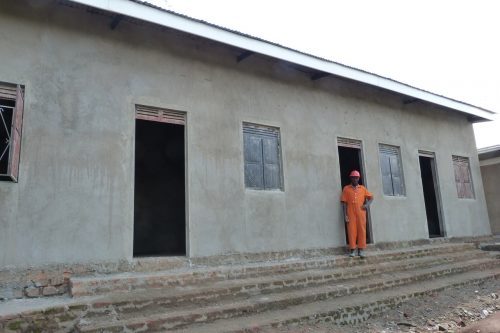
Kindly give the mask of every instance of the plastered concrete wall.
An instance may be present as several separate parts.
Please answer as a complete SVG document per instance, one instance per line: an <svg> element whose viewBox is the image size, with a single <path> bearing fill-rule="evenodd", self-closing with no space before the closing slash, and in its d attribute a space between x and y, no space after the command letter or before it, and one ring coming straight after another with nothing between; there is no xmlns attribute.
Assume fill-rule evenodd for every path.
<svg viewBox="0 0 500 333"><path fill-rule="evenodd" d="M498 185L498 181L500 178L500 163L494 164L481 166L481 172L486 200L489 218L492 231L495 234L500 234L500 189Z"/></svg>
<svg viewBox="0 0 500 333"><path fill-rule="evenodd" d="M362 140L368 187L376 196L371 212L375 242L428 238L418 159L418 148L436 152L446 236L483 235L490 232L471 124L463 116L421 103L404 105L400 96L340 79L330 78L315 81L279 61L254 55L238 65L234 59L240 52L215 43L148 25L124 21L114 30L109 29L110 17L56 4L51 1L1 1L0 6L0 36L3 47L0 53L0 81L25 84L26 88L25 111L19 184L0 182L0 266L38 264L52 262L112 261L132 258L134 159L134 107L135 103L184 111L187 115L187 200L188 254L193 257L241 252L255 252L343 246L345 238L340 208L340 180L336 142L338 135ZM279 127L281 132L285 191L258 191L244 189L242 125L243 121ZM378 142L401 146L407 196L403 199L383 196L378 154ZM470 156L476 196L474 200L458 200L453 175L451 154Z"/></svg>

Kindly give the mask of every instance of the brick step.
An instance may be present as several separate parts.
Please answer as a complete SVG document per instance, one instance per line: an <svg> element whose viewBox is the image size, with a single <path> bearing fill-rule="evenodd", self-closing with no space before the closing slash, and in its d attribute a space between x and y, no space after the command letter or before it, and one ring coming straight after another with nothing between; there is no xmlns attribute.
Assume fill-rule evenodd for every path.
<svg viewBox="0 0 500 333"><path fill-rule="evenodd" d="M484 258L443 265L435 267L383 274L373 277L351 279L338 284L280 292L264 295L257 295L242 299L221 301L211 305L200 308L199 304L192 304L173 310L163 311L159 305L152 307L145 307L144 310L138 309L130 313L113 313L109 310L103 310L100 317L95 316L90 318L82 318L77 328L82 332L103 332L110 331L117 332L139 328L144 328L146 324L149 330L162 330L180 328L196 323L202 322L206 323L221 319L225 319L285 308L294 305L311 303L353 294L357 294L397 287L407 284L434 279L475 270L483 270L498 266L498 260L489 258Z"/></svg>
<svg viewBox="0 0 500 333"><path fill-rule="evenodd" d="M308 323L312 324L324 322L332 322L338 325L347 325L361 322L395 307L411 299L466 285L480 284L491 280L500 278L500 268L495 268L478 272L467 272L459 275L442 277L428 281L414 283L381 291L365 293L360 295L352 295L311 303L306 306L302 305L290 306L285 309L274 310L242 317L220 320L210 323L192 325L187 328L169 331L179 333L220 333L265 332L272 327L278 327L289 324L300 323ZM148 327L144 324L140 326L135 326L135 330ZM157 330L153 327L151 331Z"/></svg>
<svg viewBox="0 0 500 333"><path fill-rule="evenodd" d="M264 277L210 282L197 285L195 289L191 286L178 286L160 289L152 289L144 291L134 291L127 293L112 294L91 304L88 315L97 316L102 312L119 314L145 310L152 308L163 310L191 303L199 305L206 305L215 300L220 301L229 298L233 299L237 297L241 298L259 294L265 294L330 284L349 279L374 276L379 274L412 269L419 269L461 261L477 259L486 257L483 251L476 250L455 254L445 254L435 257L425 257L412 259L401 262L394 262L360 265L344 268L303 271Z"/></svg>
<svg viewBox="0 0 500 333"><path fill-rule="evenodd" d="M458 253L474 249L474 245L470 243L447 243L436 245L427 245L410 248L369 252L369 257L362 260L358 258L349 258L344 255L321 257L306 259L292 259L283 261L214 267L199 267L176 269L162 272L138 273L123 273L107 275L79 277L71 277L70 282L70 293L74 297L97 295L119 292L129 292L133 290L142 290L162 288L174 286L196 285L204 282L256 277L304 271L314 269L324 269L350 267L358 265L376 264L391 261L397 261L430 256L435 256L448 253Z"/></svg>

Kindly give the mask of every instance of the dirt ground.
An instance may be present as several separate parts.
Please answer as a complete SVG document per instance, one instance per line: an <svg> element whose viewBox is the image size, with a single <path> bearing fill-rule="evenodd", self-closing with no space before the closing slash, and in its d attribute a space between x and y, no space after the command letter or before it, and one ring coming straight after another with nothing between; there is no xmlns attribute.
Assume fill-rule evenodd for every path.
<svg viewBox="0 0 500 333"><path fill-rule="evenodd" d="M326 323L313 325L296 325L268 331L270 332L317 333L358 333L375 332L379 333L400 332L467 332L482 333L491 332L500 333L500 280L495 280L476 285L452 289L409 301L381 315L373 317L361 324L340 326ZM490 328L492 324L498 325L495 329Z"/></svg>

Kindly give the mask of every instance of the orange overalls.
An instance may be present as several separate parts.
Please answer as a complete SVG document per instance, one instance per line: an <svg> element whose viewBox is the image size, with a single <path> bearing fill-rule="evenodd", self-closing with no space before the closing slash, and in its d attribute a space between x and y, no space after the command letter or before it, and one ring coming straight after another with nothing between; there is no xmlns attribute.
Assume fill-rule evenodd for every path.
<svg viewBox="0 0 500 333"><path fill-rule="evenodd" d="M341 202L347 203L347 215L350 221L347 224L349 247L352 250L357 248L362 249L366 249L366 211L362 207L366 199L372 199L373 196L362 184L355 187L348 185L344 187L341 198Z"/></svg>

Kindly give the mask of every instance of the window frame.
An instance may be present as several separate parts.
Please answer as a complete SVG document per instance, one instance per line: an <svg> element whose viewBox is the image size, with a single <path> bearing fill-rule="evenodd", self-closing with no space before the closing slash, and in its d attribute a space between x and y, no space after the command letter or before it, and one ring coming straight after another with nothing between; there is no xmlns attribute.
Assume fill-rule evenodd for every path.
<svg viewBox="0 0 500 333"><path fill-rule="evenodd" d="M390 145L392 144L379 143L378 148L379 164L381 176L382 186L382 191L384 196L399 198L406 198L406 189L404 173L402 159L401 150L400 146ZM384 163L388 163L390 180L391 191L392 192L388 193L385 179L387 176L385 171L384 170ZM399 173L399 177L395 177L392 168L394 167L394 163L397 163ZM400 185L398 191L396 191L395 184L395 178L399 178Z"/></svg>
<svg viewBox="0 0 500 333"><path fill-rule="evenodd" d="M17 183L19 176L19 169L21 148L22 130L24 107L24 100L25 96L24 86L17 84L13 84L0 82L0 100L13 102L14 106L12 107L4 105L2 108L2 113L6 107L12 109L11 119L11 123L7 125L3 116L0 116L0 125L6 129L7 138L6 146L0 145L0 157L4 151L4 154L1 159L7 158L7 168L6 173L0 173L0 181L9 181ZM10 124L10 132L8 127Z"/></svg>
<svg viewBox="0 0 500 333"><path fill-rule="evenodd" d="M244 183L245 189L263 191L275 191L284 192L283 162L282 161L281 134L280 127L259 124L248 122L243 122L242 125L243 151L243 163ZM266 139L274 139L276 142L276 153L275 157L276 163L266 163L266 152L264 141ZM248 149L247 143L251 138L260 140L259 143L259 155L260 161L249 161L248 158L251 153ZM262 182L261 186L254 186L249 183L248 172L250 165L258 166L258 168ZM266 165L271 167L270 173L272 174L272 166L276 166L275 171L277 172L277 176L270 179L278 182L277 186L267 183L270 177L266 177Z"/></svg>
<svg viewBox="0 0 500 333"><path fill-rule="evenodd" d="M456 155L452 155L452 161L454 173L454 177L457 193L458 199L469 199L474 200L475 198L474 184L471 171L470 164L470 158L468 157ZM466 182L464 178L460 179L462 175L465 176L464 172L466 173L468 178L471 181ZM470 196L467 196L466 184L470 184L469 191L470 189ZM466 167L466 171L460 171L461 167ZM464 186L460 186L461 183Z"/></svg>

